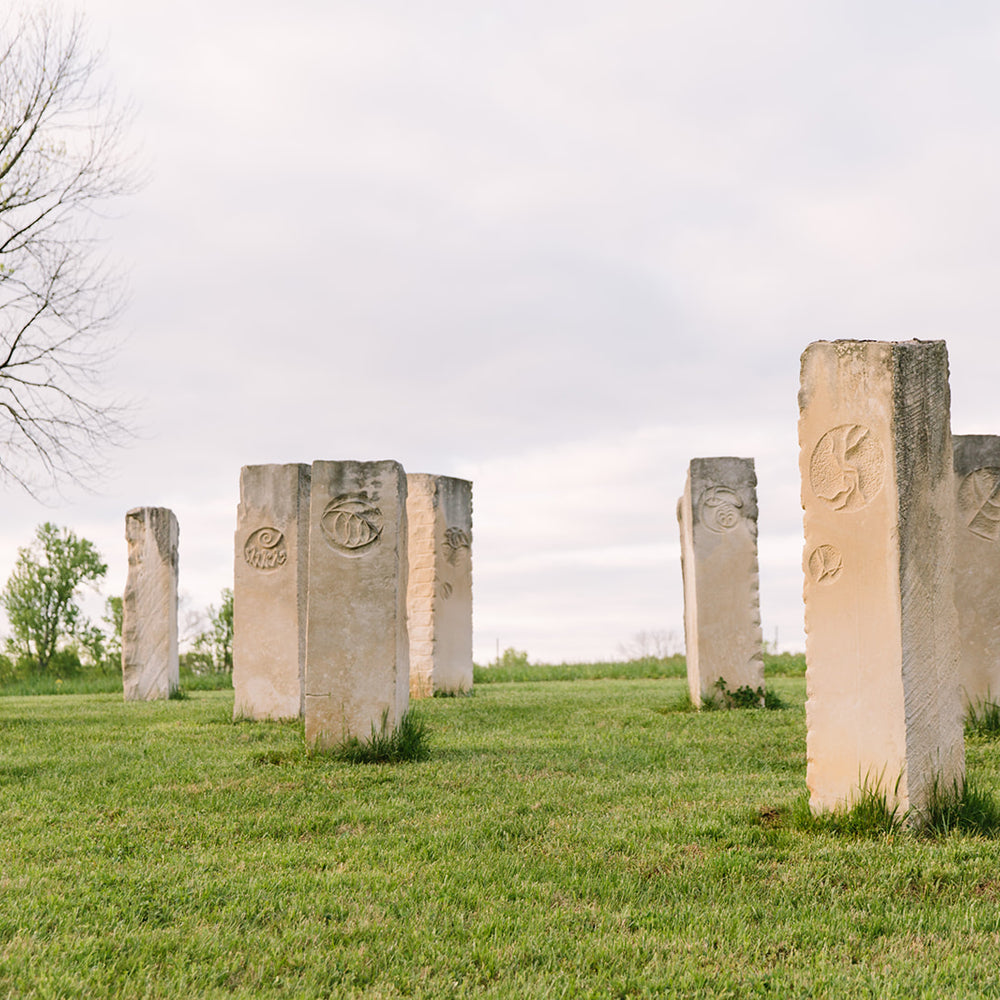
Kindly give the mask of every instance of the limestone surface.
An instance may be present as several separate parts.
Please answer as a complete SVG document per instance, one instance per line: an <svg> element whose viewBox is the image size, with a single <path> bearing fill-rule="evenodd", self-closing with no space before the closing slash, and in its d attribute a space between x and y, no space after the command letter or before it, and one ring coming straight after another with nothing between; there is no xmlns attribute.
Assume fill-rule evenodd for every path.
<svg viewBox="0 0 1000 1000"><path fill-rule="evenodd" d="M959 674L964 703L968 706L1000 700L1000 435L964 435L953 437L956 515L955 558L955 594L960 638Z"/></svg>
<svg viewBox="0 0 1000 1000"><path fill-rule="evenodd" d="M472 645L472 583L471 560L472 522L472 484L466 480L423 474L408 474L407 479L407 511L409 570L407 609L410 650L410 698L430 697L435 691L454 693L471 691L473 680Z"/></svg>
<svg viewBox="0 0 1000 1000"><path fill-rule="evenodd" d="M948 789L964 775L962 712L958 679L958 638L953 579L954 505L947 353L944 342L837 341L812 343L802 355L799 436L805 543L803 558L807 645L807 781L813 810L831 810L852 804L863 786L882 789L901 808L919 817L935 780Z"/></svg>
<svg viewBox="0 0 1000 1000"><path fill-rule="evenodd" d="M685 619L686 660L691 701L697 706L720 697L718 685L720 679L731 692L747 686L755 690L764 686L758 571L756 478L753 459L731 457L696 458L690 462L684 493L676 506L680 530Z"/></svg>
<svg viewBox="0 0 1000 1000"><path fill-rule="evenodd" d="M233 665L234 717L257 719L295 718L303 715L310 488L310 466L303 464L248 465L241 469L239 502L235 540Z"/></svg>
<svg viewBox="0 0 1000 1000"><path fill-rule="evenodd" d="M126 537L128 549L128 573L123 602L122 660L124 697L126 701L165 699L179 686L177 611L178 552L179 532L177 518L168 508L142 507L129 510L126 516Z"/></svg>
<svg viewBox="0 0 1000 1000"><path fill-rule="evenodd" d="M312 465L311 484L305 684L305 733L308 744L328 747L353 736L365 739L385 721L389 731L396 727L409 705L409 649L406 625L407 559L406 476L398 462L320 461Z"/></svg>

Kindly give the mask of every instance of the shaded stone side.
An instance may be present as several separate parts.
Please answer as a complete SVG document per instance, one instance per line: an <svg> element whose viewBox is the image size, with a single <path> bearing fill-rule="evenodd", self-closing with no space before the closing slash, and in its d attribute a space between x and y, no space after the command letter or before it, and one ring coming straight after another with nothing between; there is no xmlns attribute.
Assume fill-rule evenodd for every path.
<svg viewBox="0 0 1000 1000"><path fill-rule="evenodd" d="M305 675L305 733L307 742L324 748L353 736L366 738L385 721L391 731L409 707L409 647L406 625L407 557L406 476L398 462L321 462L312 465L309 528L309 553Z"/></svg>
<svg viewBox="0 0 1000 1000"><path fill-rule="evenodd" d="M959 677L965 706L1000 700L1000 435L965 435L953 437L956 516L955 552L955 597L959 627Z"/></svg>
<svg viewBox="0 0 1000 1000"><path fill-rule="evenodd" d="M692 459L683 494L677 505L681 541L686 657L690 695L695 706L719 698L718 682L722 680L731 692L747 686L755 690L764 686L757 547L757 518L756 481L753 459L729 457Z"/></svg>
<svg viewBox="0 0 1000 1000"><path fill-rule="evenodd" d="M301 463L243 466L240 477L240 499L235 536L233 670L234 718L268 719L295 718L303 715L310 486L310 466Z"/></svg>
<svg viewBox="0 0 1000 1000"><path fill-rule="evenodd" d="M472 646L472 586L471 563L472 522L472 483L460 479L422 474L409 474L407 508L409 565L407 605L410 646L410 695L415 698L428 697L436 691L455 693L471 690L473 681Z"/></svg>
<svg viewBox="0 0 1000 1000"><path fill-rule="evenodd" d="M128 572L123 601L122 660L124 700L131 701L166 699L179 685L177 609L178 553L179 530L177 519L169 508L143 507L130 510L126 516L126 538L128 549Z"/></svg>
<svg viewBox="0 0 1000 1000"><path fill-rule="evenodd" d="M434 663L435 641L434 596L437 583L436 572L437 485L435 476L422 474L407 474L407 541L409 566L407 596L407 621L409 641L410 697L417 699L433 696L434 687Z"/></svg>
<svg viewBox="0 0 1000 1000"><path fill-rule="evenodd" d="M922 810L934 779L950 787L965 771L957 665L957 627L953 583L953 485L946 347L943 342L838 342L815 342L802 354L799 436L805 545L803 557L807 644L807 782L814 811L849 806L864 785L881 787L902 809Z"/></svg>

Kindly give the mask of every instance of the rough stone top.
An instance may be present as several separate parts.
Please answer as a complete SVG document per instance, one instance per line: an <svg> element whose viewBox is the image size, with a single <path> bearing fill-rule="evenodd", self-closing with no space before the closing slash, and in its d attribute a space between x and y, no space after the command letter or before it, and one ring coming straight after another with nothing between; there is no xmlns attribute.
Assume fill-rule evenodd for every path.
<svg viewBox="0 0 1000 1000"><path fill-rule="evenodd" d="M870 339L848 339L826 340L818 340L810 343L807 348L822 344L840 345L863 344L883 344L889 346L920 345L925 344L944 344L945 340L923 340L915 338L903 341L885 341L872 338Z"/></svg>
<svg viewBox="0 0 1000 1000"><path fill-rule="evenodd" d="M979 469L1000 467L1000 435L953 435L954 470L957 475L966 475Z"/></svg>

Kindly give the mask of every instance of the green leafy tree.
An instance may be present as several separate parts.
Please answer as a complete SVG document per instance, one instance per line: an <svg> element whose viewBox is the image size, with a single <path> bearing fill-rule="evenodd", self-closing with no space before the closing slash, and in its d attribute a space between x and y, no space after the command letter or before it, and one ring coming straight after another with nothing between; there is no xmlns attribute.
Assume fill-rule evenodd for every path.
<svg viewBox="0 0 1000 1000"><path fill-rule="evenodd" d="M8 644L13 654L30 662L34 670L45 674L52 666L61 640L86 636L91 628L78 603L79 590L84 584L94 583L105 576L108 569L91 541L77 537L71 530L47 522L37 527L35 538L30 546L19 548L15 568L0 595L0 603L6 611L12 634Z"/></svg>
<svg viewBox="0 0 1000 1000"><path fill-rule="evenodd" d="M233 612L234 594L231 588L224 588L221 592L221 603L218 609L209 605L208 615L211 626L210 637L212 655L215 669L221 672L231 672L233 663L232 655L233 641Z"/></svg>
<svg viewBox="0 0 1000 1000"><path fill-rule="evenodd" d="M221 605L217 608L211 604L207 610L209 629L201 632L196 636L192 644L192 652L188 657L188 661L198 673L205 669L219 672L232 672L233 620L233 591L225 587L221 592Z"/></svg>
<svg viewBox="0 0 1000 1000"><path fill-rule="evenodd" d="M123 613L123 601L121 597L111 596L105 601L105 612L102 618L102 625L86 625L77 629L77 640L86 653L87 659L92 666L106 670L121 670L121 644Z"/></svg>

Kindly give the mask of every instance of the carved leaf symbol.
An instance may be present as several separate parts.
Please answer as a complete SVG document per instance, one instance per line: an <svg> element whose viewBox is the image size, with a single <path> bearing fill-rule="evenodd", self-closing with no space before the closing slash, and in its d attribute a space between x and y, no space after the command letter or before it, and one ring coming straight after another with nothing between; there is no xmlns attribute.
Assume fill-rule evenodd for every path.
<svg viewBox="0 0 1000 1000"><path fill-rule="evenodd" d="M363 494L346 494L334 498L327 506L321 518L321 527L328 540L337 547L351 551L357 551L372 545L380 537L382 530L381 511Z"/></svg>

